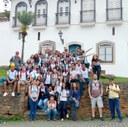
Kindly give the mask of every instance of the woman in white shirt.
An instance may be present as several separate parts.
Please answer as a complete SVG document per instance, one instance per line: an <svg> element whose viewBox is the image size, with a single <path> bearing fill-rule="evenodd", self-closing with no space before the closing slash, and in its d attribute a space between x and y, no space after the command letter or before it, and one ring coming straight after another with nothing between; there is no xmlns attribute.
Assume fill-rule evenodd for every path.
<svg viewBox="0 0 128 127"><path fill-rule="evenodd" d="M63 82L62 87L59 97L59 101L60 111L60 117L61 121L63 121L65 117L65 114L68 119L69 117L69 116L67 112L67 99L69 95L69 92L66 88L66 84L64 83Z"/></svg>

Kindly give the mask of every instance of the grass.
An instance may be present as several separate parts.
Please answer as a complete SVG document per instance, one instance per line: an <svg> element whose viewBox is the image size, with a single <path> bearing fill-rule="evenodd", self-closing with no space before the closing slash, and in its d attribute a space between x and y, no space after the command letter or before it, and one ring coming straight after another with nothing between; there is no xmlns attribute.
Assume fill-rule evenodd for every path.
<svg viewBox="0 0 128 127"><path fill-rule="evenodd" d="M128 82L128 78L124 77L115 77L114 79L116 83L124 83ZM0 77L5 77L8 69L6 68L0 68ZM108 83L108 78L100 78L100 81L104 83Z"/></svg>
<svg viewBox="0 0 128 127"><path fill-rule="evenodd" d="M22 116L14 115L16 116L8 117L2 117L1 115L0 120L1 122L5 122L16 121L23 121L23 117Z"/></svg>

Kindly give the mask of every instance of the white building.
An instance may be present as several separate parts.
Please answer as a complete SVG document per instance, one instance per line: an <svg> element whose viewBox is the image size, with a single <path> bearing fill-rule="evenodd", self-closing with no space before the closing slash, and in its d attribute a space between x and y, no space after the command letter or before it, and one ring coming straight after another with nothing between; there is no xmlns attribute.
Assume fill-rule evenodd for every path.
<svg viewBox="0 0 128 127"><path fill-rule="evenodd" d="M12 0L11 9L11 13L10 22L0 22L0 56L1 60L0 61L0 65L8 65L10 57L14 55L15 51L17 50L21 51L21 40L18 39L20 24L16 17L17 11L31 11L35 13L36 17L33 23L30 27L28 32L28 36L26 36L25 51L25 59L29 58L31 54L37 53L39 49L43 51L47 48L55 49L62 51L64 46L68 48L68 49L73 51L76 47L80 47L85 50L90 49L88 48L94 47L90 53L97 53L101 59L105 61L102 65L102 69L107 71L105 73L114 74L120 76L128 77L127 67L128 63L128 57L127 59L128 51L128 0ZM59 30L63 31L64 45L62 43L58 34ZM89 59L91 60L91 56Z"/></svg>

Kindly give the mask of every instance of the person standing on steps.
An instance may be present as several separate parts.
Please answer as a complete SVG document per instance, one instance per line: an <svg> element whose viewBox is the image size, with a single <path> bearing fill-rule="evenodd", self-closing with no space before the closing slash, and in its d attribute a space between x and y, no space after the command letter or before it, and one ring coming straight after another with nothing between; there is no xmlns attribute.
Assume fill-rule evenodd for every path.
<svg viewBox="0 0 128 127"><path fill-rule="evenodd" d="M118 115L119 121L120 122L122 122L123 119L122 114L120 108L120 104L119 97L120 89L118 85L115 85L114 80L115 79L111 78L109 80L109 85L106 89L106 93L107 92L109 96L108 101L110 109L112 119L111 117L111 120L114 120L115 118L115 108L116 110Z"/></svg>
<svg viewBox="0 0 128 127"><path fill-rule="evenodd" d="M95 118L95 112L96 104L97 104L99 111L100 116L100 120L104 121L102 120L104 120L103 117L102 113L103 103L102 99L103 93L103 87L102 83L98 80L97 81L97 76L95 73L93 76L93 80L94 81L90 82L88 89L89 96L91 101L92 115L91 121L92 120L96 119Z"/></svg>

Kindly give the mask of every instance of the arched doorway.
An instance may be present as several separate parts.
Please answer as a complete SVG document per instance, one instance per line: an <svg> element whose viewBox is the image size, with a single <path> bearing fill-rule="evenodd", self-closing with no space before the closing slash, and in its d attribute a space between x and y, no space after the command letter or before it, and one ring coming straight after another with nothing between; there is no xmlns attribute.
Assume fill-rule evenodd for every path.
<svg viewBox="0 0 128 127"><path fill-rule="evenodd" d="M45 53L45 50L50 49L52 51L54 51L56 48L56 43L55 42L50 40L48 40L41 42L39 45L39 50L43 53Z"/></svg>

